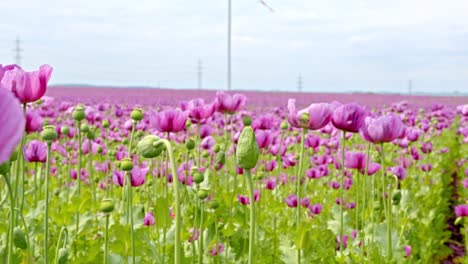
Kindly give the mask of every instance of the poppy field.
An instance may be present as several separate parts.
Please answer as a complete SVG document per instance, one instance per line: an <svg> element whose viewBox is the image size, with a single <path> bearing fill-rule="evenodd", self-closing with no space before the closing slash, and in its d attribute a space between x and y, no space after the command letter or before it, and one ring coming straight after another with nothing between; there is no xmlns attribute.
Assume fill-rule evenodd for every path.
<svg viewBox="0 0 468 264"><path fill-rule="evenodd" d="M15 65L0 66L0 263L324 263L466 263L468 220L468 98L352 94L348 95L252 92L176 91L140 89L59 88L47 86L54 70L47 64L30 73Z"/></svg>

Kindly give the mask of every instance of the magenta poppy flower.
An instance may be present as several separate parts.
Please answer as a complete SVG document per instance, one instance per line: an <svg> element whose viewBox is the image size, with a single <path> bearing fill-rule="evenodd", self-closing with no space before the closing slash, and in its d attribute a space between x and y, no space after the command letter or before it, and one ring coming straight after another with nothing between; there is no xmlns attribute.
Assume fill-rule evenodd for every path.
<svg viewBox="0 0 468 264"><path fill-rule="evenodd" d="M0 143L0 165L11 158L10 157L16 147L20 141L22 137L25 126L25 118L21 107L18 101L11 92L0 88Z"/></svg>
<svg viewBox="0 0 468 264"><path fill-rule="evenodd" d="M274 116L270 114L264 114L266 115L262 115L255 119L255 120L252 124L252 128L255 130L259 129L262 130L269 130L273 128L274 128L275 122L275 116Z"/></svg>
<svg viewBox="0 0 468 264"><path fill-rule="evenodd" d="M310 199L307 197L303 197L305 198L301 198L300 202L301 206L308 208L310 205Z"/></svg>
<svg viewBox="0 0 468 264"><path fill-rule="evenodd" d="M462 185L465 187L463 188L468 188L468 178L466 178L462 181Z"/></svg>
<svg viewBox="0 0 468 264"><path fill-rule="evenodd" d="M25 130L28 134L31 133L41 131L43 121L42 117L35 111L29 110L26 113L26 125Z"/></svg>
<svg viewBox="0 0 468 264"><path fill-rule="evenodd" d="M350 103L344 105L338 106L334 111L332 117L332 122L333 126L339 129L347 132L356 133L360 130L364 123L365 117L366 119L367 114L366 110L361 106L355 103Z"/></svg>
<svg viewBox="0 0 468 264"><path fill-rule="evenodd" d="M468 215L468 204L463 204L461 205L455 206L455 213L457 217L467 217Z"/></svg>
<svg viewBox="0 0 468 264"><path fill-rule="evenodd" d="M134 167L130 172L131 183L132 187L137 187L142 185L145 183L145 179L146 175L149 171L149 167L141 168L137 166L134 166ZM118 185L122 187L123 187L125 176L125 172L123 171L114 171L113 176L113 182Z"/></svg>
<svg viewBox="0 0 468 264"><path fill-rule="evenodd" d="M48 82L51 76L52 72L52 67L46 64L41 66L38 71L27 72L20 68L16 67L12 69L5 72L3 77L1 81L1 85L5 88L9 90L19 99L22 104L27 103L34 102L42 98L46 91Z"/></svg>
<svg viewBox="0 0 468 264"><path fill-rule="evenodd" d="M208 104L204 102L204 100L200 98L196 99L195 99L188 102L185 107L188 112L188 115L192 121L192 122L197 123L199 123L203 121L212 116L215 110L215 104L213 103Z"/></svg>
<svg viewBox="0 0 468 264"><path fill-rule="evenodd" d="M206 125L202 125L200 129L200 136L202 139L206 137L211 136L213 134L214 130L212 126L208 124L204 124Z"/></svg>
<svg viewBox="0 0 468 264"><path fill-rule="evenodd" d="M379 171L381 167L382 166L378 163L371 162L368 167L367 175L370 176L374 174L378 171ZM365 168L361 170L360 171L361 174L365 174Z"/></svg>
<svg viewBox="0 0 468 264"><path fill-rule="evenodd" d="M22 68L15 64L8 65L2 66L0 63L0 85L1 83L1 82L6 72L17 68L21 69Z"/></svg>
<svg viewBox="0 0 468 264"><path fill-rule="evenodd" d="M258 144L259 148L261 148L261 149L269 147L272 143L274 139L274 136L272 132L268 130L256 130L255 133L256 140Z"/></svg>
<svg viewBox="0 0 468 264"><path fill-rule="evenodd" d="M241 205L246 205L250 204L250 200L249 197L241 195L238 195L238 199L239 203L243 204Z"/></svg>
<svg viewBox="0 0 468 264"><path fill-rule="evenodd" d="M375 119L370 117L366 118L364 124L362 128L362 134L365 140L374 143L379 143L390 142L405 135L405 126L399 117L393 114L389 114Z"/></svg>
<svg viewBox="0 0 468 264"><path fill-rule="evenodd" d="M405 257L410 257L412 251L412 247L409 245L404 246L403 248L405 252Z"/></svg>
<svg viewBox="0 0 468 264"><path fill-rule="evenodd" d="M143 220L145 226L153 226L155 224L155 220L154 216L152 212L147 212Z"/></svg>
<svg viewBox="0 0 468 264"><path fill-rule="evenodd" d="M25 159L29 162L35 162L44 163L46 162L47 154L47 144L38 140L33 140L26 146L25 146L23 151Z"/></svg>
<svg viewBox="0 0 468 264"><path fill-rule="evenodd" d="M288 207L292 207L291 208L299 206L298 205L298 200L296 195L294 194L292 194L288 196L285 200L286 203Z"/></svg>
<svg viewBox="0 0 468 264"><path fill-rule="evenodd" d="M246 98L244 95L240 94L234 94L232 97L231 95L221 91L220 91L216 93L216 98L215 103L216 109L218 112L227 113L231 114L240 110L240 108L244 106L246 102Z"/></svg>
<svg viewBox="0 0 468 264"><path fill-rule="evenodd" d="M312 214L318 215L322 212L323 206L319 203L312 205L309 206L309 210L310 210Z"/></svg>
<svg viewBox="0 0 468 264"><path fill-rule="evenodd" d="M187 118L187 113L183 112L179 109L170 109L158 113L152 112L151 117L152 126L160 132L166 133L168 132L172 132L174 133L179 132L185 129L186 122Z"/></svg>
<svg viewBox="0 0 468 264"><path fill-rule="evenodd" d="M198 240L200 234L200 230L198 229L190 228L189 233L190 231L190 236L188 240L189 243L191 243L197 240Z"/></svg>
<svg viewBox="0 0 468 264"><path fill-rule="evenodd" d="M274 190L276 187L276 180L272 179L268 179L266 182L265 187L268 190Z"/></svg>
<svg viewBox="0 0 468 264"><path fill-rule="evenodd" d="M295 103L296 103L296 99L288 99L288 109L289 111L288 120L291 125L298 128L306 128L310 130L317 130L322 128L326 126L330 122L332 115L333 109L331 105L326 103L322 103L312 104L306 108L299 111L297 111ZM305 114L306 118L303 118Z"/></svg>
<svg viewBox="0 0 468 264"><path fill-rule="evenodd" d="M223 253L225 249L225 247L223 243L218 243L220 244L214 244L210 252L210 255L215 256L219 255Z"/></svg>
<svg viewBox="0 0 468 264"><path fill-rule="evenodd" d="M208 150L212 149L214 146L216 142L214 138L210 136L209 136L207 137L206 137L202 140L200 144L203 149Z"/></svg>
<svg viewBox="0 0 468 264"><path fill-rule="evenodd" d="M366 163L366 155L365 153L350 151L349 151L345 153L345 167L351 169L355 169L360 170L365 169Z"/></svg>

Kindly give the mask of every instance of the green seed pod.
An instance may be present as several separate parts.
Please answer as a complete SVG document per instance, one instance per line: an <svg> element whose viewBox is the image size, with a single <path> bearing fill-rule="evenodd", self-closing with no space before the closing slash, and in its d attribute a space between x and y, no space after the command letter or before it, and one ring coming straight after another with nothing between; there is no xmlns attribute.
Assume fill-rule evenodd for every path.
<svg viewBox="0 0 468 264"><path fill-rule="evenodd" d="M258 180L262 180L264 177L264 173L260 171L259 170L256 174L256 179Z"/></svg>
<svg viewBox="0 0 468 264"><path fill-rule="evenodd" d="M197 194L199 198L203 200L204 199L206 199L209 195L209 191L204 189L199 189L201 190L198 190Z"/></svg>
<svg viewBox="0 0 468 264"><path fill-rule="evenodd" d="M80 129L82 133L88 133L88 132L90 129L88 125L88 124L83 123L82 125L81 123Z"/></svg>
<svg viewBox="0 0 468 264"><path fill-rule="evenodd" d="M72 114L73 119L76 121L82 121L86 117L84 109L85 108L81 105L77 105L73 111Z"/></svg>
<svg viewBox="0 0 468 264"><path fill-rule="evenodd" d="M454 222L455 225L459 225L460 223L461 221L462 223L463 217L457 217L455 221Z"/></svg>
<svg viewBox="0 0 468 264"><path fill-rule="evenodd" d="M220 145L218 144L216 144L213 149L214 153L218 153L221 149Z"/></svg>
<svg viewBox="0 0 468 264"><path fill-rule="evenodd" d="M45 141L49 143L50 143L56 139L57 139L58 135L54 126L45 126L42 131L41 134L41 138Z"/></svg>
<svg viewBox="0 0 468 264"><path fill-rule="evenodd" d="M8 175L6 174L10 173L10 161L7 161L2 164L0 164L0 174L3 175Z"/></svg>
<svg viewBox="0 0 468 264"><path fill-rule="evenodd" d="M24 250L27 249L27 242L25 236L23 232L19 227L15 227L14 230L13 236L13 240L15 247L19 248Z"/></svg>
<svg viewBox="0 0 468 264"><path fill-rule="evenodd" d="M103 150L102 146L100 144L97 149L97 153L102 154Z"/></svg>
<svg viewBox="0 0 468 264"><path fill-rule="evenodd" d="M281 121L280 128L283 130L287 130L289 126L288 123L289 122L284 121L282 123Z"/></svg>
<svg viewBox="0 0 468 264"><path fill-rule="evenodd" d="M90 129L87 133L87 139L92 140L94 140L96 137L95 132L91 130Z"/></svg>
<svg viewBox="0 0 468 264"><path fill-rule="evenodd" d="M308 112L305 112L301 114L300 118L300 122L303 127L308 127L309 122L310 120L310 116Z"/></svg>
<svg viewBox="0 0 468 264"><path fill-rule="evenodd" d="M216 210L218 207L219 209L219 202L216 200L212 200L208 203L208 207L211 209Z"/></svg>
<svg viewBox="0 0 468 264"><path fill-rule="evenodd" d="M198 167L196 166L192 166L191 170L190 171L191 175L196 174L194 173L198 172Z"/></svg>
<svg viewBox="0 0 468 264"><path fill-rule="evenodd" d="M104 213L110 213L114 210L115 206L113 199L106 198L102 200L100 206L100 211Z"/></svg>
<svg viewBox="0 0 468 264"><path fill-rule="evenodd" d="M202 157L205 158L207 158L211 155L207 152L209 151L204 150L202 153Z"/></svg>
<svg viewBox="0 0 468 264"><path fill-rule="evenodd" d="M255 167L257 163L259 156L259 149L253 129L249 125L243 129L238 141L238 144L236 152L236 161L239 167L245 169L249 170Z"/></svg>
<svg viewBox="0 0 468 264"><path fill-rule="evenodd" d="M394 193L392 199L393 201L393 205L398 206L401 200L402 195L400 191L398 191Z"/></svg>
<svg viewBox="0 0 468 264"><path fill-rule="evenodd" d="M244 126L251 126L252 122L252 120L250 116L246 116L243 118L243 122Z"/></svg>
<svg viewBox="0 0 468 264"><path fill-rule="evenodd" d="M121 143L127 145L128 143L128 139L127 138L123 138L121 141Z"/></svg>
<svg viewBox="0 0 468 264"><path fill-rule="evenodd" d="M190 139L188 139L185 144L187 149L189 150L193 150L195 148L195 144L194 140Z"/></svg>
<svg viewBox="0 0 468 264"><path fill-rule="evenodd" d="M56 196L59 196L60 194L60 190L58 189L57 188L54 192L55 197Z"/></svg>
<svg viewBox="0 0 468 264"><path fill-rule="evenodd" d="M68 135L70 132L70 128L67 126L62 126L60 130L61 134L64 135Z"/></svg>
<svg viewBox="0 0 468 264"><path fill-rule="evenodd" d="M187 119L186 124L185 123L186 128L187 128L191 127L192 123L190 119Z"/></svg>
<svg viewBox="0 0 468 264"><path fill-rule="evenodd" d="M162 151L163 151L165 147L160 140L160 138L154 135L148 135L138 142L137 147L139 153L145 158L154 158L160 155Z"/></svg>
<svg viewBox="0 0 468 264"><path fill-rule="evenodd" d="M193 179L196 184L199 184L204 181L204 175L201 173L197 171L198 172L193 173L192 175Z"/></svg>
<svg viewBox="0 0 468 264"><path fill-rule="evenodd" d="M67 248L60 248L58 254L57 260L57 264L67 264L68 262L68 257L69 253Z"/></svg>
<svg viewBox="0 0 468 264"><path fill-rule="evenodd" d="M110 125L108 120L106 119L107 120L103 120L102 123L102 127L105 128L109 128Z"/></svg>
<svg viewBox="0 0 468 264"><path fill-rule="evenodd" d="M133 168L133 163L131 159L129 158L126 158L122 159L122 160L120 164L120 168L125 171L131 171Z"/></svg>
<svg viewBox="0 0 468 264"><path fill-rule="evenodd" d="M223 151L221 151L217 153L216 162L218 164L225 164L225 152Z"/></svg>
<svg viewBox="0 0 468 264"><path fill-rule="evenodd" d="M143 112L141 108L134 108L132 112L131 113L131 118L135 121L141 121L143 118Z"/></svg>

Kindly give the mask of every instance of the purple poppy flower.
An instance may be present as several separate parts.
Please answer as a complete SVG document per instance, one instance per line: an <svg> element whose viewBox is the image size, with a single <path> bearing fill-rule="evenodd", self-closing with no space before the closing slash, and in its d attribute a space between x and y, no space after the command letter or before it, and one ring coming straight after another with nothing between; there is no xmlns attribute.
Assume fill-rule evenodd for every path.
<svg viewBox="0 0 468 264"><path fill-rule="evenodd" d="M145 226L153 226L155 223L155 219L153 213L154 212L147 212L143 220Z"/></svg>
<svg viewBox="0 0 468 264"><path fill-rule="evenodd" d="M206 137L201 141L201 144L200 142L202 148L206 150L209 150L213 148L216 142L214 138L210 136Z"/></svg>
<svg viewBox="0 0 468 264"><path fill-rule="evenodd" d="M35 111L29 110L27 110L26 115L26 125L25 130L28 134L31 133L41 131L43 120L41 116Z"/></svg>
<svg viewBox="0 0 468 264"><path fill-rule="evenodd" d="M151 118L152 126L160 132L165 133L171 133L169 132L175 133L179 132L185 129L186 122L187 118L187 113L183 112L179 109L171 109L156 113L151 111Z"/></svg>
<svg viewBox="0 0 468 264"><path fill-rule="evenodd" d="M246 101L246 97L244 95L240 94L234 94L232 97L231 95L221 91L220 91L216 93L216 98L215 102L216 110L219 112L231 114L240 110L240 108L244 106Z"/></svg>
<svg viewBox="0 0 468 264"><path fill-rule="evenodd" d="M462 183L464 187L464 188L468 188L468 178L465 178Z"/></svg>
<svg viewBox="0 0 468 264"><path fill-rule="evenodd" d="M379 171L381 167L382 166L378 163L371 162L368 167L368 171L367 172L368 176L370 176L374 174L378 171ZM364 175L365 173L365 168L361 170L360 169L360 173Z"/></svg>
<svg viewBox="0 0 468 264"><path fill-rule="evenodd" d="M457 217L467 217L468 215L468 204L463 204L461 205L455 206L455 213Z"/></svg>
<svg viewBox="0 0 468 264"><path fill-rule="evenodd" d="M312 214L318 215L322 212L323 206L319 203L312 205L309 206L309 210L310 210Z"/></svg>
<svg viewBox="0 0 468 264"><path fill-rule="evenodd" d="M51 76L53 68L46 64L41 66L38 71L27 72L20 68L16 67L12 69L5 72L1 81L1 85L5 88L9 90L18 98L21 103L27 103L34 102L42 98L45 93L47 88L47 84Z"/></svg>
<svg viewBox="0 0 468 264"><path fill-rule="evenodd" d="M302 198L301 198L300 202L301 206L308 208L310 205L310 199L306 197Z"/></svg>
<svg viewBox="0 0 468 264"><path fill-rule="evenodd" d="M288 99L288 109L289 111L288 120L291 125L298 128L306 128L310 130L317 130L322 128L326 126L330 122L332 115L333 109L331 105L326 103L322 103L312 104L306 108L299 111L296 110L296 99Z"/></svg>
<svg viewBox="0 0 468 264"><path fill-rule="evenodd" d="M269 147L272 143L274 138L274 136L271 131L265 130L256 130L255 132L256 140L260 149Z"/></svg>
<svg viewBox="0 0 468 264"><path fill-rule="evenodd" d="M406 178L406 169L402 166L394 166L396 167L391 167L390 170L399 180L402 180Z"/></svg>
<svg viewBox="0 0 468 264"><path fill-rule="evenodd" d="M47 158L47 144L38 140L33 140L26 146L25 146L23 151L25 159L29 162L34 162L45 163Z"/></svg>
<svg viewBox="0 0 468 264"><path fill-rule="evenodd" d="M405 127L400 118L393 114L389 114L375 119L370 117L367 117L363 126L362 127L362 134L365 140L377 144L379 143L390 142L396 139L404 136L405 131Z"/></svg>
<svg viewBox="0 0 468 264"><path fill-rule="evenodd" d="M339 106L334 110L332 117L332 123L335 128L348 132L355 133L359 132L359 131L364 124L364 121L367 115L366 111L363 107L358 104L354 103L351 103Z"/></svg>
<svg viewBox="0 0 468 264"><path fill-rule="evenodd" d="M249 197L241 195L236 196L238 197L239 204L240 202L242 205L246 205L250 204L250 200Z"/></svg>
<svg viewBox="0 0 468 264"><path fill-rule="evenodd" d="M137 166L133 166L135 167L130 171L131 181L131 183L132 187L137 187L142 185L145 183L145 179L146 175L149 171L149 167L141 168ZM124 182L125 172L123 171L114 171L113 176L113 181L114 183L119 185L119 186L123 187Z"/></svg>
<svg viewBox="0 0 468 264"><path fill-rule="evenodd" d="M0 139L1 144L0 147L0 165L11 158L10 157L16 147L20 141L23 134L24 129L25 125L25 118L22 110L18 101L13 94L5 89L0 89Z"/></svg>
<svg viewBox="0 0 468 264"><path fill-rule="evenodd" d="M208 118L212 116L215 110L215 105L214 103L206 104L204 100L200 98L189 101L185 107L188 112L188 115L193 123L200 123Z"/></svg>
<svg viewBox="0 0 468 264"><path fill-rule="evenodd" d="M274 190L276 187L276 181L273 179L269 179L266 181L265 188L269 190Z"/></svg>
<svg viewBox="0 0 468 264"><path fill-rule="evenodd" d="M405 245L403 248L405 252L405 257L410 257L412 251L412 247L409 245Z"/></svg>
<svg viewBox="0 0 468 264"><path fill-rule="evenodd" d="M365 153L350 151L349 151L345 153L345 167L351 169L355 169L360 170L365 169L366 163L366 155Z"/></svg>
<svg viewBox="0 0 468 264"><path fill-rule="evenodd" d="M214 244L210 252L210 255L215 256L219 255L223 253L225 249L225 247L223 243L218 243L220 244Z"/></svg>
<svg viewBox="0 0 468 264"><path fill-rule="evenodd" d="M298 200L296 195L294 194L292 194L288 196L285 200L286 203L288 207L292 207L291 208L299 206L298 205Z"/></svg>

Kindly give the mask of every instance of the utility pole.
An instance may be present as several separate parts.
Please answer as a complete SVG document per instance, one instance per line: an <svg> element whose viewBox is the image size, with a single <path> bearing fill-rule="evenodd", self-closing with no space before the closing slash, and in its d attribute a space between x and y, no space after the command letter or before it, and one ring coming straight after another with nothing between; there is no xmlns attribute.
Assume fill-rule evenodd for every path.
<svg viewBox="0 0 468 264"><path fill-rule="evenodd" d="M203 71L202 60L199 60L198 63L197 71L198 75L198 88L199 90L202 89Z"/></svg>
<svg viewBox="0 0 468 264"><path fill-rule="evenodd" d="M412 80L409 80L408 83L408 90L410 97L412 94Z"/></svg>
<svg viewBox="0 0 468 264"><path fill-rule="evenodd" d="M302 76L300 75L299 74L297 81L297 88L298 92L302 92L302 88L303 84Z"/></svg>
<svg viewBox="0 0 468 264"><path fill-rule="evenodd" d="M15 63L19 66L21 65L21 58L22 60L21 52L24 50L21 47L21 41L19 37L19 35L16 39L15 43L15 47L13 51L15 55L14 56Z"/></svg>
<svg viewBox="0 0 468 264"><path fill-rule="evenodd" d="M231 0L228 0L228 27L227 32L228 30L227 43L227 88L229 92L231 89L231 29L232 17L231 19L232 13L232 5Z"/></svg>

